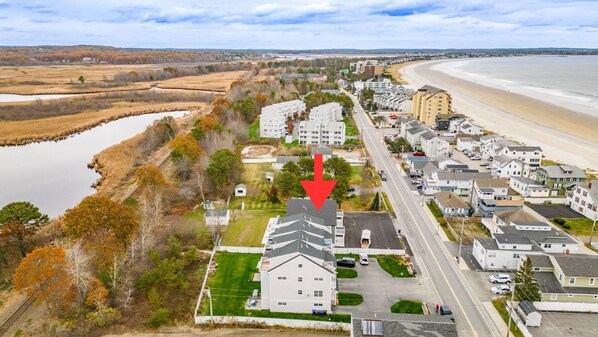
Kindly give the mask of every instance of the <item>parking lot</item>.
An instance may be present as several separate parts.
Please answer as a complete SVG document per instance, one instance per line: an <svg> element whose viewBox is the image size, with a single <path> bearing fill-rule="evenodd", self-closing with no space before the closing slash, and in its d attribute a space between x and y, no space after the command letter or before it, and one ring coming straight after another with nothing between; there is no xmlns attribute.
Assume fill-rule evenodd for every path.
<svg viewBox="0 0 598 337"><path fill-rule="evenodd" d="M475 169L481 172L488 172L490 171L486 168L481 166L481 164L485 163L489 163L488 162L487 160L472 160L463 153L455 149L454 151L453 149L452 159L454 159L463 163L464 164L468 165L471 169Z"/></svg>
<svg viewBox="0 0 598 337"><path fill-rule="evenodd" d="M594 313L570 313L548 312L542 312L542 319L541 326L533 328L533 327L528 328L530 332L533 336L554 337L570 336L583 337L593 337L597 335L598 327L598 316Z"/></svg>
<svg viewBox="0 0 598 337"><path fill-rule="evenodd" d="M391 218L389 213L373 213L345 212L344 223L346 232L345 241L345 246L349 248L357 248L361 247L361 239L362 231L367 229L371 231L371 243L370 248L381 249L404 249L399 239Z"/></svg>
<svg viewBox="0 0 598 337"><path fill-rule="evenodd" d="M544 205L530 205L528 206L541 215L546 218L552 218L556 217L567 218L584 218L583 215L573 210L569 206L563 205L550 205L552 206Z"/></svg>

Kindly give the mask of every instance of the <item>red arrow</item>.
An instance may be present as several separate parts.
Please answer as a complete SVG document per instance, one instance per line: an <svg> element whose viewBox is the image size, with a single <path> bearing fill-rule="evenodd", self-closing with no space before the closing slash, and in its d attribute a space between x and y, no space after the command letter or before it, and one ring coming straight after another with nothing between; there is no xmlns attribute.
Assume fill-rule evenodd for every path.
<svg viewBox="0 0 598 337"><path fill-rule="evenodd" d="M313 204L318 211L321 208L333 189L337 182L336 180L323 180L323 154L315 154L314 161L314 181L309 181L305 180L299 181L307 193Z"/></svg>

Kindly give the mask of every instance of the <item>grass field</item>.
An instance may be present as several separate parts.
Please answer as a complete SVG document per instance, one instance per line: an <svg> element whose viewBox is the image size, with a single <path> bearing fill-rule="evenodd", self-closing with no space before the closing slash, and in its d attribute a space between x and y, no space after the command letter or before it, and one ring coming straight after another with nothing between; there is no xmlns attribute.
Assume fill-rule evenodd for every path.
<svg viewBox="0 0 598 337"><path fill-rule="evenodd" d="M413 300L402 300L392 305L390 309L392 313L400 313L419 314L423 314L422 302Z"/></svg>
<svg viewBox="0 0 598 337"><path fill-rule="evenodd" d="M553 220L555 219L550 219L550 221L566 232L572 235L579 236L590 236L591 234L593 224L593 220L588 218L568 218L566 219L562 219L566 221L564 225L559 225ZM598 233L594 232L596 233L598 238Z"/></svg>
<svg viewBox="0 0 598 337"><path fill-rule="evenodd" d="M435 202L431 202L427 203L427 205L430 210L435 217L438 222L439 222L440 226L447 236L449 240L453 242L457 242L457 239L448 228L447 222L442 213L438 207Z"/></svg>
<svg viewBox="0 0 598 337"><path fill-rule="evenodd" d="M410 274L407 266L402 265L402 261L399 256L391 255L380 255L376 257L377 261L381 268L394 277L414 277L414 275Z"/></svg>
<svg viewBox="0 0 598 337"><path fill-rule="evenodd" d="M463 242L468 244L472 244L475 237L491 237L487 230L484 229L481 223L481 218L474 218L470 217L464 222L463 231ZM455 232L458 234L461 232L462 218L452 217L448 217L450 218L445 218L448 224L450 224Z"/></svg>
<svg viewBox="0 0 598 337"><path fill-rule="evenodd" d="M506 298L499 298L501 299L496 299L492 301L493 306L495 307L506 324L508 324L509 318L509 314L505 306L506 300ZM524 336L519 329L516 324L514 320L513 319L511 326L511 333L516 337L524 337Z"/></svg>
<svg viewBox="0 0 598 337"><path fill-rule="evenodd" d="M363 302L363 298L362 295L354 293L344 293L340 292L342 293L338 293L338 305L353 306L359 305Z"/></svg>
<svg viewBox="0 0 598 337"><path fill-rule="evenodd" d="M358 274L356 270L347 268L339 268L341 267L337 268L337 278L357 278L358 276Z"/></svg>
<svg viewBox="0 0 598 337"><path fill-rule="evenodd" d="M260 140L259 123L259 117L249 126L248 131L248 138L251 142L252 141Z"/></svg>
<svg viewBox="0 0 598 337"><path fill-rule="evenodd" d="M269 220L271 218L284 215L284 212L280 211L268 211L248 210L242 211L236 209L233 213L233 218L225 230L222 239L221 244L227 246L239 246L256 247L261 246L261 241Z"/></svg>
<svg viewBox="0 0 598 337"><path fill-rule="evenodd" d="M357 127L355 122L352 117L346 117L342 119L346 126L346 135L349 136L355 136L359 135L359 130Z"/></svg>
<svg viewBox="0 0 598 337"><path fill-rule="evenodd" d="M243 202L244 204L244 208L247 210L284 210L286 209L285 205L278 203L273 203L267 200L267 193L273 185L265 180L265 173L272 170L270 163L262 163L260 164L244 164L242 176L242 180L247 186L247 197L235 197L231 202L230 208L236 209L240 209Z"/></svg>
<svg viewBox="0 0 598 337"><path fill-rule="evenodd" d="M272 312L265 310L245 310L245 304L247 299L252 293L254 289L260 289L260 282L252 281L254 273L257 273L257 264L261 258L261 254L240 254L221 252L216 257L216 261L218 265L215 275L209 278L207 287L210 289L212 295L213 309L213 315L225 315L299 319L341 322L350 322L350 315L339 315L335 314L323 316L317 316L310 314L280 313ZM202 305L200 314L208 315L210 311L209 300L206 298Z"/></svg>

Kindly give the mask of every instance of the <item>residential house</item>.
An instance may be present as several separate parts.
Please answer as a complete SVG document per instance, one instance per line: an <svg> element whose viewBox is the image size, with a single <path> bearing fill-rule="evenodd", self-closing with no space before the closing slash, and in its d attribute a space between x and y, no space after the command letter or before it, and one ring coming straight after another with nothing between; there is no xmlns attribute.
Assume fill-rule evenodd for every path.
<svg viewBox="0 0 598 337"><path fill-rule="evenodd" d="M400 117L398 122L400 126L400 136L402 137L406 137L406 132L407 130L417 126L423 126L422 123L409 117Z"/></svg>
<svg viewBox="0 0 598 337"><path fill-rule="evenodd" d="M533 303L538 307L545 310L578 311L585 311L598 312L598 256L594 255L541 255L539 256L531 256L532 264L534 268L534 277L540 287L542 297L541 302Z"/></svg>
<svg viewBox="0 0 598 337"><path fill-rule="evenodd" d="M498 227L501 226L513 226L517 223L525 223L540 222L542 219L533 214L528 212L523 209L516 209L518 210L504 211L498 211L493 213L492 217L482 218L482 225L491 233L499 233L500 231Z"/></svg>
<svg viewBox="0 0 598 337"><path fill-rule="evenodd" d="M585 183L578 184L567 196L567 203L569 204L570 208L582 214L589 219L598 219L598 180L593 180Z"/></svg>
<svg viewBox="0 0 598 337"><path fill-rule="evenodd" d="M441 172L441 170L425 175L424 184L422 188L425 195L432 195L438 192L445 191L453 192L460 196L464 196L469 197L471 194L474 179L490 179L492 174L485 172Z"/></svg>
<svg viewBox="0 0 598 337"><path fill-rule="evenodd" d="M441 155L448 155L450 152L450 144L445 140L438 136L433 132L427 132L422 134L420 138L420 146L422 151L429 157L435 157Z"/></svg>
<svg viewBox="0 0 598 337"><path fill-rule="evenodd" d="M300 157L298 156L279 156L275 159L277 160L272 165L273 169L278 170L282 170L282 169L287 163L292 161L293 162L297 163L300 159Z"/></svg>
<svg viewBox="0 0 598 337"><path fill-rule="evenodd" d="M474 213L480 214L484 217L491 217L495 211L510 210L520 209L523 205L523 200L519 197L509 190L507 180L497 178L487 179L479 179L475 178L473 186L470 204L474 210Z"/></svg>
<svg viewBox="0 0 598 337"><path fill-rule="evenodd" d="M413 103L412 113L414 118L422 122L428 126L432 126L436 124L436 116L439 114L452 114L452 97L444 90L428 85L423 85L414 95L412 99Z"/></svg>
<svg viewBox="0 0 598 337"><path fill-rule="evenodd" d="M333 155L333 149L327 146L315 146L310 149L311 158L315 158L316 153L317 154L321 154L324 162L329 159L336 156Z"/></svg>
<svg viewBox="0 0 598 337"><path fill-rule="evenodd" d="M511 177L529 176L529 165L518 159L515 159L506 155L497 155L493 160L490 169L494 177L500 178L504 178L508 179Z"/></svg>
<svg viewBox="0 0 598 337"><path fill-rule="evenodd" d="M480 149L480 137L478 136L472 136L459 135L457 138L456 146L457 150L462 151L468 150L473 152L474 151L479 151Z"/></svg>
<svg viewBox="0 0 598 337"><path fill-rule="evenodd" d="M462 199L457 194L448 191L438 192L439 193L434 194L434 200L437 205L441 211L445 216L469 216L470 206Z"/></svg>
<svg viewBox="0 0 598 337"><path fill-rule="evenodd" d="M424 177L431 174L442 170L438 166L438 162L427 159L429 160L423 160L421 161L417 160L413 160L409 166L409 170L410 174L415 176Z"/></svg>
<svg viewBox="0 0 598 337"><path fill-rule="evenodd" d="M260 262L259 266L261 285L261 309L276 312L313 313L319 312L326 313L331 311L332 305L336 304L337 289L336 272L336 259L334 255L333 244L334 237L330 227L325 224L323 219L302 213L286 216L278 220L269 230L265 252Z"/></svg>
<svg viewBox="0 0 598 337"><path fill-rule="evenodd" d="M549 189L537 181L529 178L512 176L509 182L509 187L519 194L525 198L541 198L549 196Z"/></svg>
<svg viewBox="0 0 598 337"><path fill-rule="evenodd" d="M468 166L456 160L449 157L445 154L439 154L441 155L433 156L429 156L431 161L435 161L438 163L438 167L442 170L444 171L448 171L452 168L468 168Z"/></svg>
<svg viewBox="0 0 598 337"><path fill-rule="evenodd" d="M512 141L503 138L495 135L486 135L480 137L480 152L483 159L492 159L498 155L499 155L498 151L502 148L506 146L512 145L516 145L516 143Z"/></svg>
<svg viewBox="0 0 598 337"><path fill-rule="evenodd" d="M578 249L578 242L574 240L565 233L557 229L546 223L540 222L535 222L525 223L521 222L510 226L498 226L498 232L491 233L492 238L478 237L474 239L472 254L483 270L516 270L522 257L547 253L575 253Z"/></svg>
<svg viewBox="0 0 598 337"><path fill-rule="evenodd" d="M245 197L247 194L247 186L248 185L240 183L242 184L237 184L234 189L235 197Z"/></svg>
<svg viewBox="0 0 598 337"><path fill-rule="evenodd" d="M550 190L550 196L564 196L567 190L572 189L573 187L586 180L586 176L583 170L575 166L555 165L551 166L540 166L536 172L536 179Z"/></svg>
<svg viewBox="0 0 598 337"><path fill-rule="evenodd" d="M405 131L405 137L408 142L414 149L418 149L421 148L421 142L420 140L421 136L425 133L433 133L431 130L423 126L416 126L409 129Z"/></svg>
<svg viewBox="0 0 598 337"><path fill-rule="evenodd" d="M461 120L465 118L465 116L461 114L437 114L435 122L436 122L436 130L441 131L445 130L449 130L451 122L459 119Z"/></svg>
<svg viewBox="0 0 598 337"><path fill-rule="evenodd" d="M457 125L457 132L460 133L470 135L483 135L484 131L484 129L468 121L465 121Z"/></svg>
<svg viewBox="0 0 598 337"><path fill-rule="evenodd" d="M345 242L344 214L342 210L337 210L337 203L333 200L327 199L319 211L316 209L310 199L298 199L294 198L287 201L287 211L285 216L288 216L298 214L305 214L323 219L326 226L330 227L333 234L334 241L334 245L338 247L343 247Z"/></svg>
<svg viewBox="0 0 598 337"><path fill-rule="evenodd" d="M270 105L262 108L260 118L260 137L265 138L281 138L286 135L288 118L292 118L295 113L299 114L306 111L306 106L304 102L300 100L294 100Z"/></svg>
<svg viewBox="0 0 598 337"><path fill-rule="evenodd" d="M205 216L205 224L209 226L227 226L230 221L230 211L226 209L207 209Z"/></svg>
<svg viewBox="0 0 598 337"><path fill-rule="evenodd" d="M520 160L521 161L533 168L536 168L540 166L542 155L542 148L534 146L508 145L501 148L497 150L497 155L505 155L511 158Z"/></svg>
<svg viewBox="0 0 598 337"><path fill-rule="evenodd" d="M458 337L458 333L455 324L448 316L434 315L401 314L385 313L374 313L354 311L351 316L351 337L386 336L400 337L407 336L423 336L446 337Z"/></svg>

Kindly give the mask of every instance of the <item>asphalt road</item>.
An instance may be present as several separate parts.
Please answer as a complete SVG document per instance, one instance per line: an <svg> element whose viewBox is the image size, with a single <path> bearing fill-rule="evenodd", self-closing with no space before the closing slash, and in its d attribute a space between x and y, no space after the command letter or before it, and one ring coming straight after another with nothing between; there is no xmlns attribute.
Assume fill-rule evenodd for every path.
<svg viewBox="0 0 598 337"><path fill-rule="evenodd" d="M382 139L383 135L382 130L375 129L354 96L349 94L355 104L354 118L361 133L363 142L367 148L373 163L380 170L384 170L389 176L389 180L383 183L383 187L388 195L394 209L404 226L403 230L410 239L410 244L416 260L420 267L422 276L431 279L435 294L442 302L449 305L453 311L458 331L460 336L500 336L499 331L475 294L467 279L459 269L453 256L447 249L436 232L436 228L424 212L421 203L421 198L414 195L405 181L401 176L397 161L390 156Z"/></svg>

